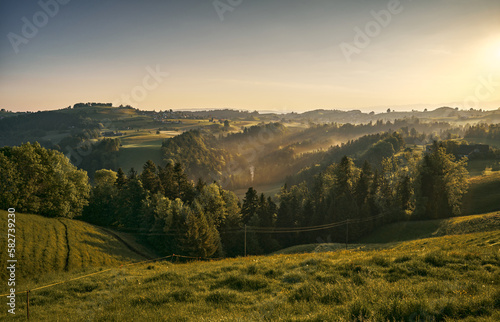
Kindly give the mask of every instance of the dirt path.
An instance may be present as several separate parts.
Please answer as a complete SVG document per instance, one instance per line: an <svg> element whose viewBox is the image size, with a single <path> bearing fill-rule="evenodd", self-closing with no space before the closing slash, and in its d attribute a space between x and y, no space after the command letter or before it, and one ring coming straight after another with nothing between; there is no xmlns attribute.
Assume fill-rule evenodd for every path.
<svg viewBox="0 0 500 322"><path fill-rule="evenodd" d="M124 240L122 238L112 231L105 228L100 227L102 230L116 238L118 240L125 245L128 249L137 254L149 260L154 258L147 255L135 248Z"/></svg>
<svg viewBox="0 0 500 322"><path fill-rule="evenodd" d="M64 225L65 229L65 236L67 248L67 255L66 257L64 271L68 271L69 269L70 250L70 247L68 235L68 228L66 224L60 219L58 220Z"/></svg>

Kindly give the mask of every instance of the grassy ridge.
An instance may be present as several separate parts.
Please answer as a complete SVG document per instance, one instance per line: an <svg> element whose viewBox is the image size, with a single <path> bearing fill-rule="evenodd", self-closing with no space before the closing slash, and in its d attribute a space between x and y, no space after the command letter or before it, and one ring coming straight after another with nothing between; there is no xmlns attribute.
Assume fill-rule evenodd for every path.
<svg viewBox="0 0 500 322"><path fill-rule="evenodd" d="M113 266L132 261L144 260L144 258L128 249L124 244L111 235L92 225L79 221L74 220L46 218L39 216L16 213L16 258L19 264L16 273L17 280L23 284L23 281L36 279L47 273L54 274L65 271L78 271L107 266ZM7 211L0 211L0 231L7 233ZM2 263L6 263L7 257L7 251L6 238L2 238L3 242L0 251L0 259ZM3 281L7 275L7 270L1 270L0 276ZM0 290L5 290L7 286L2 284Z"/></svg>
<svg viewBox="0 0 500 322"><path fill-rule="evenodd" d="M500 172L492 172L488 174L471 178L470 183L469 192L465 195L463 204L464 208L464 214L470 215L474 214L478 214L500 210Z"/></svg>
<svg viewBox="0 0 500 322"><path fill-rule="evenodd" d="M382 227L373 233L360 240L360 243L367 244L378 243L389 243L419 239L424 238L475 232L484 231L496 230L500 229L500 212L495 212L482 215L465 216L439 220L414 221L395 223Z"/></svg>
<svg viewBox="0 0 500 322"><path fill-rule="evenodd" d="M445 320L450 321L462 319L492 321L500 320L500 257L499 253L500 231L448 236L405 242L384 250L348 251L308 254L280 255L229 259L213 262L197 262L185 264L157 263L119 269L30 294L30 310L32 318L42 321L51 320L56 316L62 321L95 320L100 321L149 320L196 321L264 321L274 320L295 321L355 321ZM24 297L18 297L18 319L22 320L25 307ZM66 272L60 278L72 276Z"/></svg>
<svg viewBox="0 0 500 322"><path fill-rule="evenodd" d="M348 249L384 249L393 244L398 242L449 235L453 235L496 230L500 230L500 212L488 213L489 214L466 216L437 220L399 222L384 226L358 241L347 246ZM276 254L288 254L313 253L342 250L346 248L346 245L341 243L321 243L319 244L309 244L294 246L277 251Z"/></svg>

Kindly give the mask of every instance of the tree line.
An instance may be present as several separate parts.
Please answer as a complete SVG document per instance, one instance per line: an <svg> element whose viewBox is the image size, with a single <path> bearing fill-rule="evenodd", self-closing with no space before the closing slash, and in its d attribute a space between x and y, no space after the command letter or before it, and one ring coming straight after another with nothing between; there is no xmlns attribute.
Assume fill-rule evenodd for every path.
<svg viewBox="0 0 500 322"><path fill-rule="evenodd" d="M86 172L75 168L61 152L45 149L37 143L0 149L0 170L1 177L0 204L3 209L14 207L23 212L29 212L51 217L78 217L93 224L131 231L142 241L164 254L182 254L198 257L238 256L243 254L244 227L250 227L246 237L248 254L264 254L292 245L317 242L319 238L344 243L349 228L349 240L355 240L381 224L410 219L436 219L459 215L462 198L467 189L466 159L457 161L442 144L435 143L430 152L422 156L411 152L382 159L380 168L373 168L368 161L358 167L353 159L345 156L313 177L312 181L283 186L276 202L250 187L241 203L233 192L225 190L216 182L207 183L200 179L195 183L189 179L181 163L159 166L148 160L140 173L132 169L126 174L121 168L116 171L101 169L94 173L94 186L90 187ZM325 225L347 220L352 223L349 227L341 226L314 232L295 232L290 229Z"/></svg>

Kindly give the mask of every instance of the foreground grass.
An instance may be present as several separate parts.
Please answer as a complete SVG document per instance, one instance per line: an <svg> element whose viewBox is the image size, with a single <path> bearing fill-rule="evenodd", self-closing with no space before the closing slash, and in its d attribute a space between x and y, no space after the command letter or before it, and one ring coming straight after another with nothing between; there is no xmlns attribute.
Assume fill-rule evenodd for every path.
<svg viewBox="0 0 500 322"><path fill-rule="evenodd" d="M16 258L19 262L16 277L18 282L31 281L36 281L46 274L57 274L64 271L81 271L103 267L114 266L133 261L145 260L143 256L138 255L129 249L118 239L95 226L80 221L65 219L46 218L41 216L16 213ZM7 211L0 211L0 232L7 234ZM2 238L3 242L0 251L0 259L2 263L7 263L7 251L6 238ZM3 268L0 272L1 281L5 281L7 276L7 270ZM1 293L7 289L6 283L1 283L0 288Z"/></svg>
<svg viewBox="0 0 500 322"><path fill-rule="evenodd" d="M40 321L58 320L63 321L95 320L100 321L275 321L438 321L469 320L500 321L500 230L495 231L431 238L400 243L385 249L363 251L357 250L307 254L279 255L230 259L218 261L177 264L166 262L119 268L91 277L30 293L30 314L32 319ZM18 314L14 319L25 320L25 295L18 297ZM69 278L75 275L64 273L59 279ZM6 310L1 310L0 319L5 318Z"/></svg>

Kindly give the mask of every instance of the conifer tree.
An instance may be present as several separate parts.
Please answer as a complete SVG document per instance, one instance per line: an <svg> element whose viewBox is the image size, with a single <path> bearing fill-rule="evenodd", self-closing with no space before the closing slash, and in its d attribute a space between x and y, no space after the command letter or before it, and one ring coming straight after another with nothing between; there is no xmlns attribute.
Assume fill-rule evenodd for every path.
<svg viewBox="0 0 500 322"><path fill-rule="evenodd" d="M168 198L172 200L174 200L177 196L178 198L178 191L177 186L174 180L174 168L172 164L168 162L164 168L159 167L159 177L161 185L162 186L164 195Z"/></svg>
<svg viewBox="0 0 500 322"><path fill-rule="evenodd" d="M419 175L417 181L417 201L416 218L431 219L445 218L460 215L461 211L461 204L463 196L466 192L468 187L468 173L466 167L467 158L457 162L453 155L446 153L446 149L441 145L435 142L432 148L432 152L424 156L420 163L419 170Z"/></svg>
<svg viewBox="0 0 500 322"><path fill-rule="evenodd" d="M243 223L248 224L251 218L256 214L258 207L258 200L257 191L251 187L246 192L241 211Z"/></svg>
<svg viewBox="0 0 500 322"><path fill-rule="evenodd" d="M209 222L200 204L195 200L192 206L187 213L186 220L186 232L182 241L182 249L190 256L208 258L213 256L221 247L219 234L214 225Z"/></svg>
<svg viewBox="0 0 500 322"><path fill-rule="evenodd" d="M149 160L144 164L143 171L140 176L141 181L145 189L153 194L163 190L161 186L161 182L157 172L156 164L151 160Z"/></svg>
<svg viewBox="0 0 500 322"><path fill-rule="evenodd" d="M117 172L117 176L116 183L115 183L119 190L125 187L127 183L127 177L121 167L120 167Z"/></svg>

